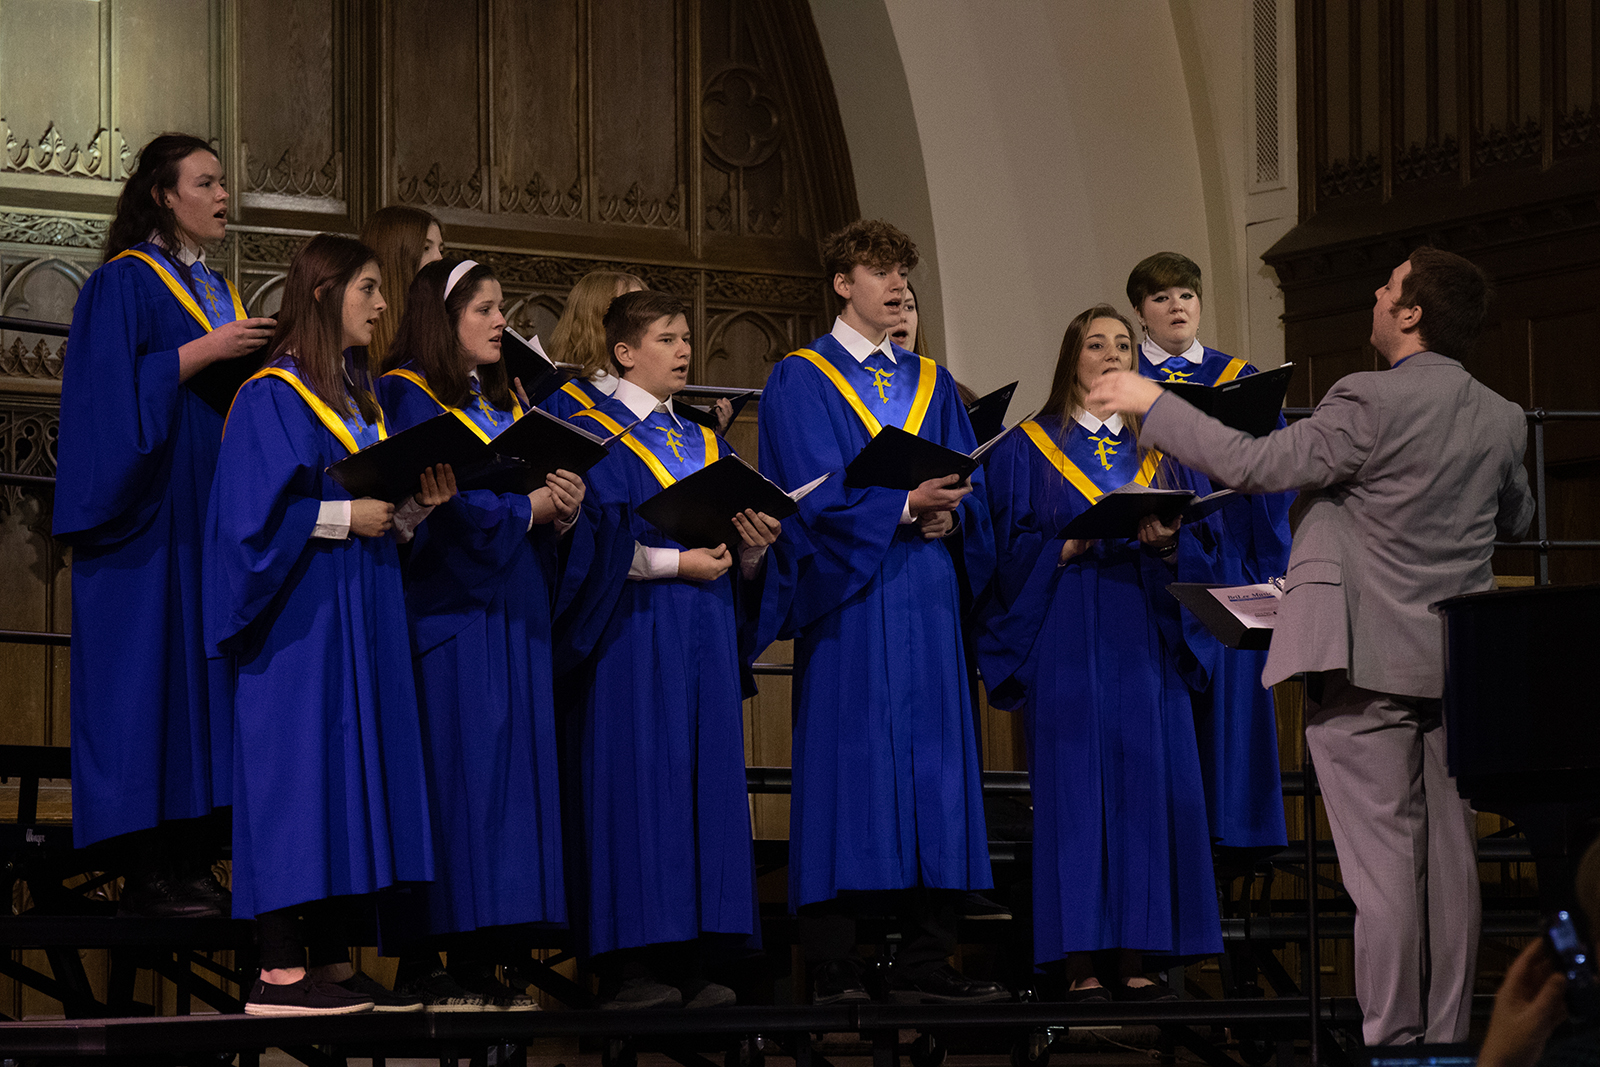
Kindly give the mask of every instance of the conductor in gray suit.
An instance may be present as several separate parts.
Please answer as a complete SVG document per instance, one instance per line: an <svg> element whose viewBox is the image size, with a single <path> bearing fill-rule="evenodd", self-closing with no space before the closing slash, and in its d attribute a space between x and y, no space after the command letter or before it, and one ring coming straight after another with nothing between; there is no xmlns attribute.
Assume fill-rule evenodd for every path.
<svg viewBox="0 0 1600 1067"><path fill-rule="evenodd" d="M1495 538L1520 539L1534 512L1525 471L1526 426L1523 411L1474 379L1458 360L1471 352L1487 313L1490 286L1479 268L1455 254L1421 247L1376 291L1371 341L1390 369L1352 374L1335 383L1310 417L1258 439L1230 429L1136 374L1118 372L1100 379L1090 399L1144 417L1140 440L1242 492L1267 493L1299 488L1310 498L1294 539L1263 685L1307 672L1307 742L1315 761L1346 887L1356 904L1355 979L1367 1045L1465 1041L1482 914L1475 854L1475 817L1447 774L1440 706L1443 689L1443 623L1429 605L1454 595L1492 589L1491 554Z"/></svg>

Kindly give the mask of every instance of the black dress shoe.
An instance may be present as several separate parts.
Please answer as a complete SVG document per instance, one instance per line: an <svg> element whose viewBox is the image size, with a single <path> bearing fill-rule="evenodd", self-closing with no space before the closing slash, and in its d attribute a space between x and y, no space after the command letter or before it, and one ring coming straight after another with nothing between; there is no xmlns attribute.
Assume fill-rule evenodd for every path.
<svg viewBox="0 0 1600 1067"><path fill-rule="evenodd" d="M819 1006L846 1003L866 1003L871 999L864 986L861 975L861 963L853 958L842 958L822 962L814 966L812 972L812 1005Z"/></svg>
<svg viewBox="0 0 1600 1067"><path fill-rule="evenodd" d="M228 913L219 898L212 893L200 891L195 887L167 877L156 875L135 876L130 875L125 878L123 889L118 901L118 915L154 918L201 918L226 917Z"/></svg>
<svg viewBox="0 0 1600 1067"><path fill-rule="evenodd" d="M957 914L962 918L970 921L979 920L1012 920L1013 914L1009 908L990 899L981 893L975 892L964 892L959 898L956 905Z"/></svg>
<svg viewBox="0 0 1600 1067"><path fill-rule="evenodd" d="M1177 1001L1179 998L1176 992L1164 985L1157 983L1139 986L1131 986L1125 983L1115 989L1115 999L1120 1002L1129 1003L1147 1003L1171 1001Z"/></svg>
<svg viewBox="0 0 1600 1067"><path fill-rule="evenodd" d="M889 979L889 1000L894 1003L958 1003L962 1004L985 1003L1010 999L1010 992L1006 987L998 983L969 978L947 964L942 964L932 970L916 976L903 975L896 970Z"/></svg>

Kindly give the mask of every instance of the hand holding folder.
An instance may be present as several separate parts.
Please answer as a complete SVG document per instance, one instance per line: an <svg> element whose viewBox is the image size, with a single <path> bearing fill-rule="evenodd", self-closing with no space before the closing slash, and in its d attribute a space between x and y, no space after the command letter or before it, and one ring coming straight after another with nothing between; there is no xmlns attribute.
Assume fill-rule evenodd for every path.
<svg viewBox="0 0 1600 1067"><path fill-rule="evenodd" d="M1167 527L1180 518L1186 523L1200 521L1224 505L1236 494L1227 488L1202 497L1186 490L1164 490L1130 483L1103 496L1099 501L1067 523L1057 536L1070 540L1127 539L1137 537L1139 524L1145 517L1154 515Z"/></svg>
<svg viewBox="0 0 1600 1067"><path fill-rule="evenodd" d="M508 325L502 335L502 357L509 380L519 382L530 407L540 403L556 391L580 369L574 365L556 363L545 353L536 335L531 341L524 338Z"/></svg>
<svg viewBox="0 0 1600 1067"><path fill-rule="evenodd" d="M463 480L471 488L507 492L532 492L544 486L548 475L558 470L582 474L604 458L610 445L637 422L626 427L619 433L603 438L536 407L531 409L493 440L490 446L496 460Z"/></svg>
<svg viewBox="0 0 1600 1067"><path fill-rule="evenodd" d="M637 507L638 514L675 542L689 548L713 548L722 544L735 549L742 540L732 518L748 509L781 520L798 512L798 501L831 476L827 474L788 494L737 456L726 456L653 495Z"/></svg>
<svg viewBox="0 0 1600 1067"><path fill-rule="evenodd" d="M845 469L845 485L850 488L882 487L910 492L928 481L959 475L962 482L979 467L993 448L1017 426L1004 429L969 453L963 453L928 440L891 425L883 428L851 461Z"/></svg>
<svg viewBox="0 0 1600 1067"><path fill-rule="evenodd" d="M327 472L355 499L372 498L395 504L423 489L422 473L438 464L448 464L457 472L470 472L493 459L487 445L452 413L443 413L366 447L328 467Z"/></svg>

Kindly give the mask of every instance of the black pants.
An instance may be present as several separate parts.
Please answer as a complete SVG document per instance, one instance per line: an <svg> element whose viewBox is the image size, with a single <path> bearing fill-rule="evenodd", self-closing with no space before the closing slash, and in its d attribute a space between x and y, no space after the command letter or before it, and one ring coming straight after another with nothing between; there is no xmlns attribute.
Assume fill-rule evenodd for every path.
<svg viewBox="0 0 1600 1067"><path fill-rule="evenodd" d="M798 909L799 940L808 965L852 956L857 940L857 916L880 911L897 917L903 942L895 957L897 970L914 979L937 969L955 950L959 891L918 887L904 890L844 893L832 900L803 906Z"/></svg>
<svg viewBox="0 0 1600 1067"><path fill-rule="evenodd" d="M263 970L286 969L307 966L307 952L309 948L309 966L314 968L349 962L348 942L345 933L345 924L337 903L332 900L322 900L257 915L260 946L260 965Z"/></svg>

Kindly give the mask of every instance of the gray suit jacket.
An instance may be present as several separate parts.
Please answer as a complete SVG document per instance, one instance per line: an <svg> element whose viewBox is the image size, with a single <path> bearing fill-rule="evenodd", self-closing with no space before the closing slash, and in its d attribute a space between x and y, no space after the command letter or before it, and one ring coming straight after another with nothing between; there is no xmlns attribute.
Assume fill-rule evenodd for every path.
<svg viewBox="0 0 1600 1067"><path fill-rule="evenodd" d="M1428 606L1453 595L1490 589L1492 541L1522 537L1535 510L1522 462L1527 436L1523 410L1475 380L1458 361L1426 351L1387 371L1351 374L1335 383L1311 416L1258 440L1225 427L1170 393L1153 404L1142 426L1141 445L1154 446L1229 487L1246 492L1315 491L1294 537L1284 594L1262 683L1271 685L1301 671L1347 669L1352 683L1368 690L1421 697L1443 695L1443 622Z"/></svg>

